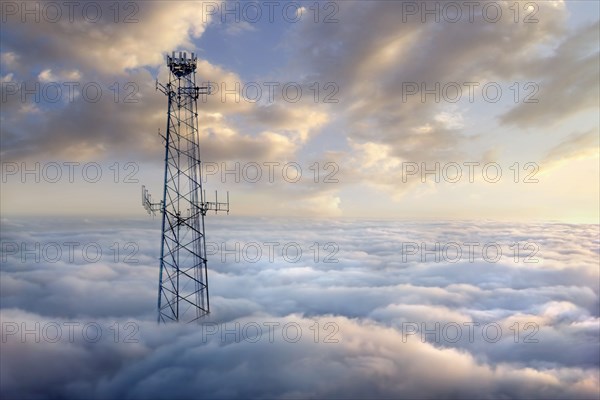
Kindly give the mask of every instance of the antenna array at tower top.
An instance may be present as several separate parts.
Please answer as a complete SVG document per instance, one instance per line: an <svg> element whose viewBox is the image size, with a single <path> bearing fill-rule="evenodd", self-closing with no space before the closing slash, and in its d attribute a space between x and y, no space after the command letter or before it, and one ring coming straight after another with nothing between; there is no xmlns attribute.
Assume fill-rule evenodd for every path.
<svg viewBox="0 0 600 400"><path fill-rule="evenodd" d="M177 58L174 51L171 56L167 55L166 57L167 61L167 65L170 69L172 73L178 77L182 76L187 75L196 70L196 65L197 59L194 53L191 53L191 58L187 58L187 52L179 52L179 56Z"/></svg>

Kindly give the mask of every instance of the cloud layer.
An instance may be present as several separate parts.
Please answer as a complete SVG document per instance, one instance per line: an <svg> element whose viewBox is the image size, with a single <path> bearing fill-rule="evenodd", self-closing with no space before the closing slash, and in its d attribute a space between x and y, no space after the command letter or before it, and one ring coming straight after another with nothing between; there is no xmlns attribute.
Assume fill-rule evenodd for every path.
<svg viewBox="0 0 600 400"><path fill-rule="evenodd" d="M208 225L210 279L212 314L201 326L155 326L158 223L127 222L116 234L102 221L51 223L31 231L32 222L4 220L2 278L2 393L8 397L185 398L201 391L206 397L373 398L405 397L530 398L592 398L598 395L599 317L597 250L597 225L481 223L477 224L364 221L314 221L213 218ZM10 243L67 243L97 243L108 254L92 264L75 250L73 263L64 257L53 263L53 252L42 253L39 264L6 246ZM446 243L499 244L504 254L494 263L475 251L472 263L467 257L455 263L451 254L430 252L425 262L406 245L414 242L431 249ZM138 245L133 264L121 254L116 262L110 248L116 242L122 246L133 241ZM520 243L523 256L532 255L525 243L537 245L534 259L510 253L512 243ZM40 343L35 343L35 334L11 333L17 323L35 332L39 322ZM62 326L62 337L53 344L47 339L55 336L52 323ZM94 342L95 325L82 334L84 325L96 323L104 335ZM282 252L285 245L292 243L304 251L295 263L297 251ZM78 323L70 340L66 323ZM115 322L120 323L120 336L115 340ZM315 243L321 250L315 259ZM274 248L271 262L268 247ZM265 253L256 257L257 247Z"/></svg>

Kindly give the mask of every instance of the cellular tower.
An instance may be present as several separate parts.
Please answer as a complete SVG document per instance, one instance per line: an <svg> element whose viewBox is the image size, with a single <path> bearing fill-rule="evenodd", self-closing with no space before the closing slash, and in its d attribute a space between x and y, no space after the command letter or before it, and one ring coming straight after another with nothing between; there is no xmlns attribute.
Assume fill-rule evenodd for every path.
<svg viewBox="0 0 600 400"><path fill-rule="evenodd" d="M165 58L170 72L167 84L156 83L156 88L166 95L168 100L167 123L166 133L161 135L165 142L165 160L163 200L154 204L146 188L142 185L142 204L149 214L159 212L162 216L162 235L158 299L158 322L178 321L189 322L197 321L210 312L204 218L207 212L212 210L229 212L229 193L225 202L219 202L216 191L214 202L207 201L206 194L202 187L202 175L199 142L197 100L200 95L210 94L210 87L197 87L195 78L197 65L197 59L193 52L189 59L186 52L180 52L177 57L174 52Z"/></svg>

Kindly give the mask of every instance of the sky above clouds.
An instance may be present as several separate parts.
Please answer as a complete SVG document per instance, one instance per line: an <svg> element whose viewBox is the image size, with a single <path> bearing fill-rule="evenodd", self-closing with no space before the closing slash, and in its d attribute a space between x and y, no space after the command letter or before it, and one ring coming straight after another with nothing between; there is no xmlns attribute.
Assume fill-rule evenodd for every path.
<svg viewBox="0 0 600 400"><path fill-rule="evenodd" d="M1 193L5 214L133 214L138 212L138 187L113 176L116 168L160 194L163 145L157 132L165 129L166 98L155 90L155 79L166 80L164 54L177 49L198 54L198 81L212 83L215 94L201 99L199 110L202 160L218 163L218 172L207 176L207 188L231 191L238 215L319 215L353 217L537 219L592 223L598 220L598 6L586 1L497 2L471 10L416 2L350 1L337 3L245 6L239 2L155 2L121 3L118 14L109 2L100 8L102 16L94 23L96 2L82 2L69 21L67 9L55 23L51 8L41 13L39 23L21 10L3 9L2 46L2 159L12 165L3 169L4 184L12 190ZM100 163L105 178L90 185L80 171L88 162ZM44 178L46 162L59 162L64 178L51 183ZM33 169L40 163L41 184L31 183L35 175L21 177L22 170ZM253 183L247 177L256 162L264 177ZM65 163L80 163L71 183ZM49 207L39 207L33 193L44 193ZM300 167L302 174L298 183L286 179ZM239 181L233 174L221 175L239 163ZM267 177L270 165L277 165L273 183ZM26 88L37 88L37 94L23 94ZM78 83L70 97L68 82ZM424 173L439 164L437 175ZM500 180L486 179L499 172ZM290 172L281 169L293 162ZM103 95L96 96L98 84Z"/></svg>

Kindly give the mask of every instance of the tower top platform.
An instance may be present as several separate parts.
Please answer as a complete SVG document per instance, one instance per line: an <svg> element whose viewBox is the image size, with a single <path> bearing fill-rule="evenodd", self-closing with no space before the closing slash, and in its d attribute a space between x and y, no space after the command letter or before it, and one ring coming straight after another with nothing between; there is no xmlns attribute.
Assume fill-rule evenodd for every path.
<svg viewBox="0 0 600 400"><path fill-rule="evenodd" d="M171 56L167 55L166 57L167 61L167 65L172 73L176 76L180 77L188 75L196 70L197 62L197 58L194 53L191 53L191 57L189 59L186 52L179 52L178 58L173 51Z"/></svg>

